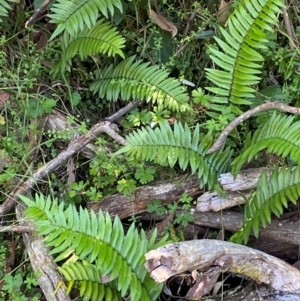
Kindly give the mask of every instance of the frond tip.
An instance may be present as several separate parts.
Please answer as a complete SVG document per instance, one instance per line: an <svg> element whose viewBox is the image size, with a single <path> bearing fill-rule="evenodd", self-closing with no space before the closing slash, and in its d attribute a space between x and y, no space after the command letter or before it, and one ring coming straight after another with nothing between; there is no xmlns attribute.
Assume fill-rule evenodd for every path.
<svg viewBox="0 0 300 301"><path fill-rule="evenodd" d="M62 38L62 52L63 50L62 58L60 62L56 67L58 69L64 70L70 63L72 59L78 52L82 60L92 55L99 54L104 54L108 56L108 57L117 55L117 54L124 58L124 54L121 49L125 47L125 40L110 23L104 21L104 19L101 19L90 29L86 27L79 33L74 37L67 33L64 34Z"/></svg>
<svg viewBox="0 0 300 301"><path fill-rule="evenodd" d="M108 11L112 16L116 7L121 13L123 9L122 0L113 0L115 1L107 0L58 0L52 5L51 10L52 13L49 16L52 23L58 24L57 28L52 35L51 39L52 39L65 30L72 38L76 35L86 27L90 29L94 26L97 20L100 13L108 19Z"/></svg>
<svg viewBox="0 0 300 301"><path fill-rule="evenodd" d="M206 69L207 73L207 78L214 83L217 87L205 88L209 91L217 95L211 98L213 102L223 104L221 103L229 102L240 105L252 103L245 98L253 98L255 90L252 86L257 84L261 78L257 75L261 73L262 62L264 59L256 49L266 48L268 41L264 31L273 31L272 25L277 25L278 21L277 13L281 13L281 8L284 4L282 0L242 0L238 5L233 14L231 14L228 20L228 30L219 28L224 40L214 37L221 51L209 46L211 54L210 56L214 63L219 66L222 70L210 69Z"/></svg>
<svg viewBox="0 0 300 301"><path fill-rule="evenodd" d="M245 150L233 161L233 173L237 174L245 162L249 162L260 152L265 149L267 153L272 153L283 158L289 157L299 164L300 162L300 121L293 122L295 116L286 116L274 112L271 118L262 126L258 129L256 131L252 138L245 146Z"/></svg>

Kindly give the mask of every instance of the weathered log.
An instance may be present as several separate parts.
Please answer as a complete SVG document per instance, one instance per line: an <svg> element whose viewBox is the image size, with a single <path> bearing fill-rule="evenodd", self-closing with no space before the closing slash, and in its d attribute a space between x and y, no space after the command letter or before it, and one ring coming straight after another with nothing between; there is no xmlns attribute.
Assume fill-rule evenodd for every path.
<svg viewBox="0 0 300 301"><path fill-rule="evenodd" d="M57 267L53 259L49 254L49 250L45 246L42 237L33 232L23 232L22 234L24 243L28 252L29 259L34 272L38 275L37 279L47 301L71 301L71 298L67 295L65 286L64 281L62 277L58 272ZM16 205L16 213L18 220L23 220L23 205ZM28 221L23 223L28 225L28 227L32 227L32 224Z"/></svg>
<svg viewBox="0 0 300 301"><path fill-rule="evenodd" d="M92 202L87 204L88 208L97 212L100 210L108 211L113 216L117 215L121 218L125 218L135 214L144 213L147 209L147 205L156 199L161 200L162 206L178 200L182 194L184 192L196 198L200 194L199 181L196 176L186 177L182 176L170 180L170 179L139 187L134 192L132 196L127 196L120 194L105 197L99 202Z"/></svg>
<svg viewBox="0 0 300 301"><path fill-rule="evenodd" d="M248 247L222 241L214 240L195 240L170 244L149 252L146 255L146 267L156 282L163 282L175 275L179 275L187 271L192 271L193 284L187 294L186 299L191 300L197 300L210 291L216 283L219 273L228 272L240 275L251 279L259 285L266 285L271 291L278 291L300 295L300 271L294 267L277 258L257 250L252 249Z"/></svg>
<svg viewBox="0 0 300 301"><path fill-rule="evenodd" d="M245 203L245 197L249 197L252 189L253 191L257 186L258 181L260 176L263 171L266 171L268 175L272 170L263 167L255 169L253 168L241 171L235 178L231 173L225 173L220 175L219 182L225 192L224 194L220 195L216 192L209 192L205 193L198 198L197 203L196 210L200 212L217 211L223 210L227 208L233 207Z"/></svg>
<svg viewBox="0 0 300 301"><path fill-rule="evenodd" d="M220 229L224 228L226 230L233 232L237 231L241 228L243 221L243 214L238 212L224 211L220 213L210 212L201 213L199 212L193 212L194 218L193 224L194 223L201 226L206 226ZM284 242L300 246L300 233L299 224L285 220L280 221L273 218L270 225L268 225L266 229L262 228L260 230L260 236L274 239L276 241ZM178 211L179 214L184 211Z"/></svg>
<svg viewBox="0 0 300 301"><path fill-rule="evenodd" d="M244 170L241 170L239 174L235 177L230 173L225 173L220 175L219 182L224 190L227 191L242 191L254 189L257 187L257 184L260 176L263 171L266 171L268 175L271 171L271 169L264 167L260 168L252 168Z"/></svg>

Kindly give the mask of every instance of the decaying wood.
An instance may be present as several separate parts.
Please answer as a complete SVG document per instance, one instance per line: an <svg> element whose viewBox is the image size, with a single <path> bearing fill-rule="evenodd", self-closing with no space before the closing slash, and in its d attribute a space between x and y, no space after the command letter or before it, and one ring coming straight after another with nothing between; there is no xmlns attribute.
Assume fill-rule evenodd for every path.
<svg viewBox="0 0 300 301"><path fill-rule="evenodd" d="M300 271L294 267L275 257L251 248L227 242L215 240L194 240L170 244L147 253L145 266L156 281L161 283L173 276L188 271L202 271L199 276L200 281L195 281L195 287L190 288L196 293L188 300L198 300L201 296L215 285L216 277L209 277L221 272L229 272L247 277L253 280L259 285L265 285L272 290L296 294L300 294Z"/></svg>
<svg viewBox="0 0 300 301"><path fill-rule="evenodd" d="M206 213L195 212L193 213L194 217L193 223L202 226L206 226L214 228L222 229L223 228L228 231L235 232L239 230L242 225L243 221L243 213L227 211L217 213L213 212L204 212ZM259 233L261 237L266 237L274 239L276 241L284 242L300 246L300 236L299 223L291 222L287 220L280 221L273 218L270 225L268 225L266 229L261 228Z"/></svg>
<svg viewBox="0 0 300 301"><path fill-rule="evenodd" d="M207 212L212 211L216 212L239 205L244 204L246 203L245 196L247 199L251 195L250 191L244 192L243 193L243 194L233 191L234 192L229 192L225 194L227 195L222 197L216 192L207 192L201 195L197 200L196 211L203 212Z"/></svg>
<svg viewBox="0 0 300 301"><path fill-rule="evenodd" d="M130 216L133 214L138 214L146 211L149 203L156 199L161 200L162 206L178 200L184 191L191 196L197 197L200 194L199 181L195 175L190 177L178 177L171 180L170 179L143 186L136 189L132 196L125 196L121 194L117 194L103 198L100 202L92 202L86 205L97 213L100 210L107 211L113 216L117 215L122 219Z"/></svg>
<svg viewBox="0 0 300 301"><path fill-rule="evenodd" d="M243 170L238 174L236 178L230 173L225 173L220 175L219 182L225 192L221 196L216 192L207 192L203 194L198 198L197 203L196 210L200 212L215 211L219 211L245 203L245 197L249 197L251 193L257 186L258 181L260 176L263 171L266 171L269 175L272 169L266 168L256 168L258 169L250 168L252 169Z"/></svg>
<svg viewBox="0 0 300 301"><path fill-rule="evenodd" d="M221 174L219 178L219 182L222 187L225 191L245 191L255 189L257 186L258 181L260 176L263 171L266 171L268 175L269 174L271 173L271 168L262 167L260 168L252 168L244 170L241 170L239 174L235 178L231 173L227 173Z"/></svg>
<svg viewBox="0 0 300 301"><path fill-rule="evenodd" d="M47 301L71 301L70 297L66 293L66 288L62 276L58 273L57 269L57 265L54 263L53 259L49 254L49 250L44 246L43 238L39 236L33 232L26 233L22 233L24 243L25 243L30 261L32 267L37 276L37 279ZM23 205L16 205L16 214L19 221L23 219ZM33 226L28 220L26 223L28 227L32 228Z"/></svg>
<svg viewBox="0 0 300 301"><path fill-rule="evenodd" d="M255 286L250 282L246 287L242 287L235 289L233 294L230 290L228 295L218 294L215 296L210 296L201 298L201 301L300 301L300 296L297 294L287 292L273 291L264 287L259 287Z"/></svg>

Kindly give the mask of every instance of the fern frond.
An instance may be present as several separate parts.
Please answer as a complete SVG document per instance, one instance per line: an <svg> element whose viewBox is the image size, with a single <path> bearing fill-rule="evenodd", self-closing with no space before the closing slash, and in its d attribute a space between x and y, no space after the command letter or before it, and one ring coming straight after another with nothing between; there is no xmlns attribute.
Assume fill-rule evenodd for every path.
<svg viewBox="0 0 300 301"><path fill-rule="evenodd" d="M233 173L237 174L245 162L250 162L260 151L264 150L268 153L272 153L283 158L289 157L299 164L300 164L300 121L293 123L294 117L277 114L275 111L272 116L261 128L257 129L252 138L247 144L244 151L232 162L233 169Z"/></svg>
<svg viewBox="0 0 300 301"><path fill-rule="evenodd" d="M86 209L80 208L79 213L73 205L64 210L64 206L63 202L58 205L57 200L52 201L49 197L45 200L43 196L38 196L35 203L23 196L19 196L29 207L26 211L26 215L33 220L38 227L39 234L44 235L46 244L51 248L50 254L59 254L55 259L56 262L67 259L72 255L77 256L79 260L92 264L102 277L109 275L111 280L115 279L117 290L122 298L129 293L132 300L154 300L152 296L157 296L161 293L162 286L156 284L153 279L147 276L147 271L143 264L144 262L144 255L151 247L146 238L140 237L133 223L125 236L120 218L116 217L113 222L107 212L105 216L100 210L97 217L93 211L90 215ZM70 272L74 278L77 275ZM88 280L94 281L92 276ZM71 281L76 280L83 280L75 278Z"/></svg>
<svg viewBox="0 0 300 301"><path fill-rule="evenodd" d="M51 10L52 13L48 15L51 18L50 22L58 25L51 38L52 39L65 30L72 38L80 31L84 30L85 27L91 28L95 25L97 20L100 13L108 19L108 11L112 16L116 7L121 12L123 11L122 0L116 0L112 1L110 0L58 0L52 5Z"/></svg>
<svg viewBox="0 0 300 301"><path fill-rule="evenodd" d="M95 82L91 84L91 89L94 93L98 93L101 98L105 98L116 102L120 96L123 100L128 100L132 98L141 100L144 99L148 102L151 100L155 102L160 106L162 105L176 111L182 110L187 107L188 95L184 90L179 81L168 77L169 76L168 72L159 69L159 66L149 66L150 63L142 63L141 59L134 63L135 55L123 61L117 66L114 68L111 66L103 71Z"/></svg>
<svg viewBox="0 0 300 301"><path fill-rule="evenodd" d="M12 9L10 4L8 3L11 2L17 2L17 0L0 0L0 23L4 21L3 20L2 18L9 16L8 15L8 11Z"/></svg>
<svg viewBox="0 0 300 301"><path fill-rule="evenodd" d="M200 180L200 186L203 187L206 183L210 189L216 181L219 174L226 171L230 163L231 157L231 153L228 149L217 152L211 155L206 155L206 151L210 148L211 138L200 134L199 123L195 128L193 134L185 123L184 127L180 122L175 122L173 131L167 122L162 123L154 130L150 127L145 128L135 131L127 136L128 145L121 149L116 154L126 152L131 156L145 161L149 160L151 161L156 160L158 164L164 164L167 162L171 168L178 162L179 166L183 170L190 166L192 173L197 173Z"/></svg>
<svg viewBox="0 0 300 301"><path fill-rule="evenodd" d="M271 214L274 213L278 218L283 212L283 207L287 208L289 200L295 204L295 206L300 196L300 166L295 167L283 168L275 168L269 178L264 170L259 180L256 191L251 200L246 203L245 212L244 223L241 229L232 236L231 240L240 243L244 242L246 244L252 231L257 238L258 236L260 223L265 228L267 224L271 222Z"/></svg>
<svg viewBox="0 0 300 301"><path fill-rule="evenodd" d="M222 70L210 69L206 69L207 73L207 78L214 83L217 87L205 88L209 91L217 95L211 98L212 102L219 103L230 102L234 104L251 104L246 98L253 98L255 89L249 86L256 85L260 80L259 74L261 73L260 69L264 58L254 49L265 48L267 41L265 31L274 31L270 25L277 25L278 21L277 13L281 12L280 8L284 5L282 0L242 0L228 20L228 31L222 28L220 28L224 41L216 37L215 40L222 51L217 50L211 46L209 48L212 54L210 56L214 63L219 66Z"/></svg>
<svg viewBox="0 0 300 301"><path fill-rule="evenodd" d="M100 53L101 54L105 54L110 57L111 56L115 56L117 54L124 58L124 55L122 49L125 45L125 40L110 23L106 22L102 19L97 22L92 28L88 28L85 26L83 30L74 37L67 33L63 35L61 44L62 46L62 57L60 63L56 66L55 74L59 69L64 71L71 62L71 60L78 52L82 60L88 57L88 56Z"/></svg>
<svg viewBox="0 0 300 301"><path fill-rule="evenodd" d="M79 287L80 296L85 298L85 300L98 301L105 300L103 299L110 295L112 296L111 300L121 301L122 298L118 290L116 281L107 281L103 285L102 276L99 270L93 265L83 261L79 261L75 262L69 262L65 263L62 267L58 267L59 271L69 283L67 293L70 293L75 284Z"/></svg>

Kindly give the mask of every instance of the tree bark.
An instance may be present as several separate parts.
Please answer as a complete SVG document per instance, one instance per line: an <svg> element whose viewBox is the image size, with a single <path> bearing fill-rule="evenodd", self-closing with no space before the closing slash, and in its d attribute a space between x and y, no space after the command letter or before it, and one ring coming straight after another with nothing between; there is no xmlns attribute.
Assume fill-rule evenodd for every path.
<svg viewBox="0 0 300 301"><path fill-rule="evenodd" d="M258 286L263 285L269 289L270 293L277 291L293 294L298 298L300 297L300 271L294 267L277 258L245 246L217 240L194 240L170 244L146 253L146 267L155 281L160 283L165 281L176 275L184 275L183 281L188 278L186 271L191 271L190 276L193 280L189 290L185 297L189 300L197 300L210 291L215 285L218 279L220 273L228 272L241 275L251 279L256 282Z"/></svg>
<svg viewBox="0 0 300 301"><path fill-rule="evenodd" d="M155 200L160 200L163 206L179 199L183 192L185 192L191 196L196 197L200 195L199 181L196 176L186 177L182 176L171 180L166 180L147 185L141 186L134 191L132 196L127 196L120 194L105 197L99 202L92 202L87 204L88 208L97 212L100 210L108 211L112 216L118 215L122 219L130 216L133 214L139 214L145 212L148 204Z"/></svg>

